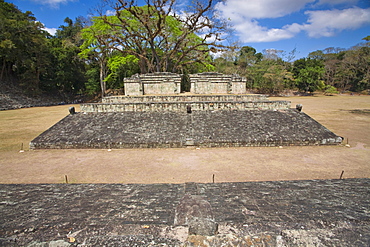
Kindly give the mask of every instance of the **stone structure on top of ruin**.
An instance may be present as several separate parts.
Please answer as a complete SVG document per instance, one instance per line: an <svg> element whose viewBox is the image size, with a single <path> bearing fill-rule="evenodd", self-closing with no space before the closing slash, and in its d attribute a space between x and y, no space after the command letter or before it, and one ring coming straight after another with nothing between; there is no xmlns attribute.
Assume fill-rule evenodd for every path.
<svg viewBox="0 0 370 247"><path fill-rule="evenodd" d="M227 75L219 73L209 72L193 74L189 75L191 85L191 93L198 94L246 94L246 78L240 76L236 74L231 75Z"/></svg>
<svg viewBox="0 0 370 247"><path fill-rule="evenodd" d="M160 95L175 94L179 94L181 89L181 80L182 76L178 74L167 72L159 72L155 73L141 74L136 74L129 78L124 78L125 95L131 96L144 95Z"/></svg>
<svg viewBox="0 0 370 247"><path fill-rule="evenodd" d="M226 75L221 73L209 72L194 74L189 75L191 87L190 94L180 95L182 75L168 72L158 72L146 74L136 74L129 78L124 78L124 95L104 97L101 104L81 104L81 111L86 112L127 112L131 111L142 112L184 112L190 109L199 111L216 110L269 110L290 109L290 102L286 101L270 101L266 95L246 94L246 79L237 75Z"/></svg>
<svg viewBox="0 0 370 247"><path fill-rule="evenodd" d="M301 105L297 105L296 109L291 108L291 101L270 101L266 95L252 94L246 94L246 79L235 75L226 75L219 73L202 73L189 75L191 88L189 93L181 93L181 85L182 75L165 72L160 72L133 76L124 80L125 95L103 97L102 103L85 103L80 105L81 115L70 108L70 115L65 118L33 140L30 144L30 149L53 148L159 148L178 147L232 147L265 146L316 145L336 145L341 143L342 138L337 136L303 112Z"/></svg>
<svg viewBox="0 0 370 247"><path fill-rule="evenodd" d="M140 74L142 75L136 74L129 78L125 78L124 80L125 96L151 95L164 95L179 94L181 91L181 85L182 75L168 72L155 72L157 73ZM190 74L189 76L191 87L191 93L196 94L246 94L246 79L235 74L233 75L226 75L221 73L211 72L204 72L206 73Z"/></svg>

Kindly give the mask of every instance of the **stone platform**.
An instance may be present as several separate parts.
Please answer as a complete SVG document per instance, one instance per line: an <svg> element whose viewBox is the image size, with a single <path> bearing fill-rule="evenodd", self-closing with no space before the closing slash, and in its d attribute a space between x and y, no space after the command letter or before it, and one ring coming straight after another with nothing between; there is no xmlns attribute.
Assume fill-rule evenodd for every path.
<svg viewBox="0 0 370 247"><path fill-rule="evenodd" d="M23 185L0 185L0 246L182 246L355 246L370 246L370 179L359 179L258 182L197 184L199 183L171 184L43 184ZM196 218L201 222L213 222L218 231L209 234L199 234L202 230L190 220ZM185 210L192 207L190 212Z"/></svg>
<svg viewBox="0 0 370 247"><path fill-rule="evenodd" d="M80 108L82 112L127 112L131 111L140 112L185 112L189 109L196 111L202 111L235 110L239 111L252 110L280 110L289 109L291 106L291 102L287 101L269 101L267 95L245 94L240 95L183 95L139 96L115 96L105 97L102 99L102 103L89 103L81 104Z"/></svg>
<svg viewBox="0 0 370 247"><path fill-rule="evenodd" d="M176 148L193 146L198 147L230 147L253 146L276 146L299 145L336 145L341 143L342 139L317 122L306 114L293 109L286 110L240 111L194 111L190 113L182 112L134 112L112 113L80 113L69 115L36 138L30 143L30 147L34 149L59 148L97 148L101 149L118 148L161 148L176 147Z"/></svg>
<svg viewBox="0 0 370 247"><path fill-rule="evenodd" d="M128 112L132 111L139 112L186 112L188 108L194 111L219 111L232 110L236 111L257 110L282 110L289 109L291 105L289 101L245 101L241 102L229 101L204 101L200 102L164 102L146 103L142 102L128 103L91 103L81 104L80 108L82 112Z"/></svg>
<svg viewBox="0 0 370 247"><path fill-rule="evenodd" d="M122 96L124 95L116 96L108 96L102 98L102 103L148 103L159 102L163 103L168 102L221 102L219 101L226 102L232 102L255 101L267 101L268 99L267 95L255 94L225 95L195 95L189 94L191 95L182 94L184 95L158 95L152 96L148 95L142 96Z"/></svg>

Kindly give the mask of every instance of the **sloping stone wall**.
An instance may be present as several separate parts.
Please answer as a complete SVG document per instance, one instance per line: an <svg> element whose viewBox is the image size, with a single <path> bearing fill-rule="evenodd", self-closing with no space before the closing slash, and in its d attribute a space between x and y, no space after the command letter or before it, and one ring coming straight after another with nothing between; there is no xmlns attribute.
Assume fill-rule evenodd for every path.
<svg viewBox="0 0 370 247"><path fill-rule="evenodd" d="M297 145L336 145L341 143L342 139L304 113L292 109L276 111L271 110L257 111L195 111L191 113L181 112L140 112L108 113L79 113L68 116L30 142L30 148L34 149L83 148L97 148L101 149L118 148L162 148L195 146L204 147L278 146Z"/></svg>

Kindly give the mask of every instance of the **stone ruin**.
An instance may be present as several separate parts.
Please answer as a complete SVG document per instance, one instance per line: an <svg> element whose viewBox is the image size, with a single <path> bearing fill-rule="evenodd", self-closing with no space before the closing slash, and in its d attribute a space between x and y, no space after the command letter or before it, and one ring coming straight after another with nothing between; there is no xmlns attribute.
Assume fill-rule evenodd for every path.
<svg viewBox="0 0 370 247"><path fill-rule="evenodd" d="M157 73L140 74L142 75L136 74L129 78L125 78L124 80L125 96L150 95L164 95L179 94L181 91L181 85L182 75L168 72L155 72ZM246 94L246 79L235 74L233 75L228 75L212 72L204 72L206 73L191 74L189 77L191 85L191 93L196 94Z"/></svg>
<svg viewBox="0 0 370 247"><path fill-rule="evenodd" d="M71 114L30 142L31 149L54 148L146 148L219 147L274 146L307 145L336 145L342 143L342 138L336 135L303 112L301 104L292 110L290 101L270 101L266 95L245 94L245 79L235 76L230 76L217 73L203 73L190 76L193 94L179 94L180 90L181 75L169 73L155 73L153 74L137 75L125 80L125 92L132 95L112 96L103 98L101 103L87 104L81 104L80 108L81 112L76 113L70 109ZM154 95L159 93L163 95Z"/></svg>
<svg viewBox="0 0 370 247"><path fill-rule="evenodd" d="M191 84L191 93L198 94L246 94L246 78L240 76L235 74L233 75L226 75L219 73L207 72L205 73L193 74L189 75L190 80Z"/></svg>
<svg viewBox="0 0 370 247"><path fill-rule="evenodd" d="M161 95L172 94L179 94L181 89L181 75L173 73L165 72L160 72L156 73L142 74L143 75L136 74L129 78L124 78L125 95L148 95L152 94L156 95L157 94Z"/></svg>

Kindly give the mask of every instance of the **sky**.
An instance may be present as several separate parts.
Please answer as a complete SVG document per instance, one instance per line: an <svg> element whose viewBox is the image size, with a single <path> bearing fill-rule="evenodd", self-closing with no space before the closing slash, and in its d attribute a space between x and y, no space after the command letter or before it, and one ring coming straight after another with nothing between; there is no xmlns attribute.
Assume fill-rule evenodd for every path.
<svg viewBox="0 0 370 247"><path fill-rule="evenodd" d="M282 50L288 53L295 49L295 58L307 57L309 53L318 50L322 50L329 47L337 47L347 49L361 42L364 37L370 35L370 0L226 0L217 4L216 8L220 11L220 15L229 20L234 30L234 39L238 39L240 46L252 46L259 52L268 49ZM73 20L80 15L86 17L97 12L94 11L101 0L4 0L15 4L22 12L31 11L39 22L45 25L46 30L53 34L58 27L65 24L64 20L67 16ZM190 0L180 0L181 3L185 2Z"/></svg>

